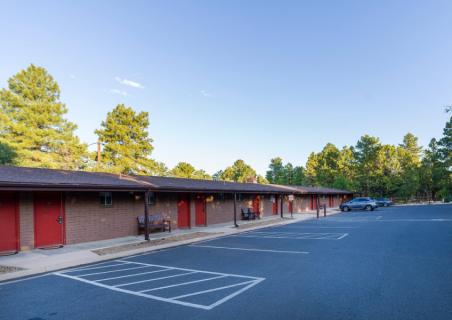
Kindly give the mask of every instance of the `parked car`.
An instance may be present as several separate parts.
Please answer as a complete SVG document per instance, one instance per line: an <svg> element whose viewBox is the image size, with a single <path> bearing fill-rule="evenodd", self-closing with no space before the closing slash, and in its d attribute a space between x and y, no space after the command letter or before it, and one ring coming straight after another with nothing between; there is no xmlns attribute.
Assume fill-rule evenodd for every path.
<svg viewBox="0 0 452 320"><path fill-rule="evenodd" d="M380 207L386 207L394 204L393 201L387 198L377 198L376 200L376 204Z"/></svg>
<svg viewBox="0 0 452 320"><path fill-rule="evenodd" d="M372 211L378 207L377 204L374 199L367 197L361 197L359 198L355 198L349 201L342 203L340 206L341 211L360 210L368 210Z"/></svg>

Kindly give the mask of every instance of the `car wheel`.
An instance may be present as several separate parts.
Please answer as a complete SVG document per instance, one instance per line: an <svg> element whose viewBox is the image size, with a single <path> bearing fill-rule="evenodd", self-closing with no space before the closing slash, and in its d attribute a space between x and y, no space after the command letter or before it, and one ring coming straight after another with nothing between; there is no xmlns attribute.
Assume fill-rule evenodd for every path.
<svg viewBox="0 0 452 320"><path fill-rule="evenodd" d="M368 211L372 210L372 207L370 205L366 205L364 209L364 210Z"/></svg>
<svg viewBox="0 0 452 320"><path fill-rule="evenodd" d="M342 209L346 212L350 211L350 208L347 206L346 206Z"/></svg>
<svg viewBox="0 0 452 320"><path fill-rule="evenodd" d="M387 207L390 205L386 203L385 202L384 206Z"/></svg>

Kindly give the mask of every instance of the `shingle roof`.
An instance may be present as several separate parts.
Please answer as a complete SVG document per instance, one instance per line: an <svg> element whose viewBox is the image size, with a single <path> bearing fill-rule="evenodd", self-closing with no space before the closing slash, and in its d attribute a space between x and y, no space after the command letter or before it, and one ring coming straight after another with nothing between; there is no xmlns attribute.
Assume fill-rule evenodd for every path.
<svg viewBox="0 0 452 320"><path fill-rule="evenodd" d="M299 193L306 194L352 194L352 192L345 190L330 188L317 187L301 186L290 186L292 189L296 189Z"/></svg>
<svg viewBox="0 0 452 320"><path fill-rule="evenodd" d="M179 178L166 177L148 176L135 176L136 179L152 184L157 190L174 191L178 191L219 192L238 192L247 193L245 192L254 193L289 193L293 191L292 189L285 186L251 183L241 183L222 181Z"/></svg>
<svg viewBox="0 0 452 320"><path fill-rule="evenodd" d="M348 191L325 188L319 188L296 186L287 186L270 184L244 183L240 183L220 181L148 176L133 176L94 172L61 170L5 166L0 166L0 189L64 189L87 190L119 190L142 191L149 190L175 192L219 192L258 193L276 194L274 193L295 194L348 194Z"/></svg>
<svg viewBox="0 0 452 320"><path fill-rule="evenodd" d="M91 172L60 170L36 168L5 166L0 166L0 187L6 188L8 187L27 188L40 188L89 189L103 189L107 190L111 189L118 190L145 190L148 188L146 183L129 176L120 176L115 174Z"/></svg>

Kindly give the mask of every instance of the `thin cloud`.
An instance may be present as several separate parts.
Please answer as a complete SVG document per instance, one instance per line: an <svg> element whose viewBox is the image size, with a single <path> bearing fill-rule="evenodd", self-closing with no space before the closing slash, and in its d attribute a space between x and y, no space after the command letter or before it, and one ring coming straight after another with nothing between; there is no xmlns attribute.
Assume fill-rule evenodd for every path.
<svg viewBox="0 0 452 320"><path fill-rule="evenodd" d="M70 74L69 77L71 79L76 79L76 76L74 74Z"/></svg>
<svg viewBox="0 0 452 320"><path fill-rule="evenodd" d="M142 84L138 83L138 82L123 78L117 77L115 77L115 80L119 83L123 85L135 88L143 89L145 87Z"/></svg>
<svg viewBox="0 0 452 320"><path fill-rule="evenodd" d="M205 90L200 90L201 95L203 95L205 97L211 97L212 95L212 94Z"/></svg>
<svg viewBox="0 0 452 320"><path fill-rule="evenodd" d="M126 91L124 91L116 89L110 89L110 93L115 94L117 94L125 97L129 95Z"/></svg>

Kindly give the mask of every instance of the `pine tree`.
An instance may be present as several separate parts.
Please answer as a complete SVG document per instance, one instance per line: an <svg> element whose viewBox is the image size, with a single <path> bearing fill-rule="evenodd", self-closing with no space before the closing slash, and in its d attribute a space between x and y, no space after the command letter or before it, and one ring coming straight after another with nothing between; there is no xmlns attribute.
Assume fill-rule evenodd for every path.
<svg viewBox="0 0 452 320"><path fill-rule="evenodd" d="M74 133L77 127L74 123L68 121L64 117L67 113L67 107L60 100L60 89L57 83L45 69L32 64L26 69L19 72L8 80L8 88L0 90L0 142L5 150L9 150L10 158L7 162L19 166L52 168L59 169L78 169L83 167L87 148L85 144L81 144L78 138Z"/></svg>
<svg viewBox="0 0 452 320"><path fill-rule="evenodd" d="M95 131L104 147L103 147L101 166L97 170L107 171L116 173L135 174L158 175L164 175L166 170L165 166L150 158L151 153L153 149L152 140L149 136L148 132L149 120L147 112L136 113L131 107L127 107L122 104L118 104L112 111L107 114L107 119L100 124L102 128Z"/></svg>
<svg viewBox="0 0 452 320"><path fill-rule="evenodd" d="M196 170L190 163L184 162L180 162L169 172L170 176L183 178L198 179L210 180L213 178L203 170Z"/></svg>

